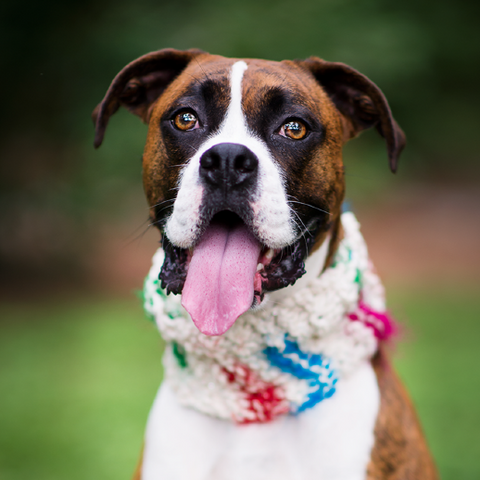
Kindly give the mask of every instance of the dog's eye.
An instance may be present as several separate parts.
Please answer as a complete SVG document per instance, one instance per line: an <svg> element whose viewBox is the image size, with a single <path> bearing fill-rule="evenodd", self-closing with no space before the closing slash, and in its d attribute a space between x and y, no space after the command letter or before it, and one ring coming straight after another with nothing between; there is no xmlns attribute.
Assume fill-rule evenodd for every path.
<svg viewBox="0 0 480 480"><path fill-rule="evenodd" d="M304 123L298 120L291 120L282 125L280 129L279 134L283 136L288 137L294 140L301 140L306 136L307 132L307 128Z"/></svg>
<svg viewBox="0 0 480 480"><path fill-rule="evenodd" d="M193 112L189 111L184 111L177 114L174 119L173 122L176 128L182 131L187 131L192 130L196 128L199 128L199 124L198 120L196 116Z"/></svg>

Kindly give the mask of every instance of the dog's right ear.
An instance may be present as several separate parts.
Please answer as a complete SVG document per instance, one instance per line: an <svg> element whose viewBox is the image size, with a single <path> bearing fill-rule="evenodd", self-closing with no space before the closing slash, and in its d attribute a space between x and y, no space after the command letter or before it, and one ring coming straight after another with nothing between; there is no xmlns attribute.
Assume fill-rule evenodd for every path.
<svg viewBox="0 0 480 480"><path fill-rule="evenodd" d="M95 126L95 136L94 145L96 149L101 145L109 119L117 111L119 107L123 106L133 113L137 115L147 124L151 111L151 107L155 101L172 81L183 71L192 59L205 52L195 49L184 51L172 49L164 49L159 51L147 54L130 63L119 72L112 82L102 102L93 111L92 116Z"/></svg>

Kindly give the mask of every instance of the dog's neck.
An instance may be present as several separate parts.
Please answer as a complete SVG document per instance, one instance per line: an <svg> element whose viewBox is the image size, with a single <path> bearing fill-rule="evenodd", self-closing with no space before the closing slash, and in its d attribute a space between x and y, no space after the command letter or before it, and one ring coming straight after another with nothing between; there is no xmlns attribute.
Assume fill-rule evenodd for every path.
<svg viewBox="0 0 480 480"><path fill-rule="evenodd" d="M326 258L330 242L326 241L308 260L306 279L265 299L263 307L243 314L226 333L220 336L206 336L199 332L182 306L179 296L167 295L159 288L158 273L163 261L163 252L159 251L155 256L152 268L145 284L145 308L154 318L167 344L164 360L166 380L178 397L179 402L213 416L244 422L263 422L288 412L298 412L310 407L334 394L336 382L349 375L372 357L378 348L378 341L388 337L392 332L392 326L385 312L383 288L371 265L358 223L352 213L342 214L344 234L332 263L319 275Z"/></svg>

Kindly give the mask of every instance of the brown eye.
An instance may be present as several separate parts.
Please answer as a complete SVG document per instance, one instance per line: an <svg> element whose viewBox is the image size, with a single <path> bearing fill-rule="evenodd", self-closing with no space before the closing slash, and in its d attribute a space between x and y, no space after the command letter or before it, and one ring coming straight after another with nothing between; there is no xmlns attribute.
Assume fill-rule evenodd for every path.
<svg viewBox="0 0 480 480"><path fill-rule="evenodd" d="M174 119L174 124L176 128L183 131L187 131L195 129L197 126L198 122L197 118L195 114L187 111L188 112L182 112L176 115Z"/></svg>
<svg viewBox="0 0 480 480"><path fill-rule="evenodd" d="M298 140L302 139L306 136L307 132L307 127L301 121L297 120L293 120L284 124L281 128L279 133L284 136L288 137L294 140Z"/></svg>

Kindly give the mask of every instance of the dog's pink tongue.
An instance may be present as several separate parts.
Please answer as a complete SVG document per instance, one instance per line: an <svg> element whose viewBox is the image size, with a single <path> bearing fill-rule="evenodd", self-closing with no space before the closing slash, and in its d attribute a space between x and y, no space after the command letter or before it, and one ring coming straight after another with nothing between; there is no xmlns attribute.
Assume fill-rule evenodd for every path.
<svg viewBox="0 0 480 480"><path fill-rule="evenodd" d="M249 309L253 301L254 291L254 281L261 245L243 224L233 227L216 224L211 224L195 248L189 265L186 279L182 294L182 304L192 318L198 329L205 335L220 335L224 333L231 327L238 317Z"/></svg>

